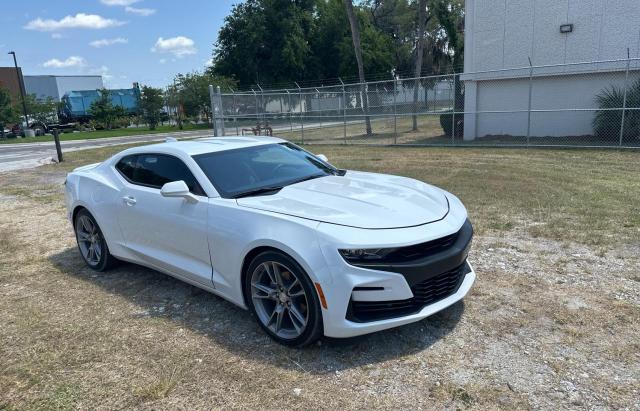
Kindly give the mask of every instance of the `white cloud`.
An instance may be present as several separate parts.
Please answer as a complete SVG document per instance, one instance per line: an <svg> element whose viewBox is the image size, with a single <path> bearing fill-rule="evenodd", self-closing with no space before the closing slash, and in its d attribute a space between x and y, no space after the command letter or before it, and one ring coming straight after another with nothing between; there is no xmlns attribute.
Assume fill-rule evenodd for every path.
<svg viewBox="0 0 640 411"><path fill-rule="evenodd" d="M124 8L127 13L129 13L136 14L142 16L149 16L155 13L156 13L156 9L146 8L136 8L128 6Z"/></svg>
<svg viewBox="0 0 640 411"><path fill-rule="evenodd" d="M188 37L180 36L166 39L160 37L151 49L152 52L161 53L172 53L176 58L181 58L187 55L195 54L197 52L194 41Z"/></svg>
<svg viewBox="0 0 640 411"><path fill-rule="evenodd" d="M68 15L60 20L46 19L38 18L29 22L24 28L29 30L46 31L54 31L74 28L97 29L101 29L123 25L126 23L118 20L105 18L101 16L92 14L79 13L74 16Z"/></svg>
<svg viewBox="0 0 640 411"><path fill-rule="evenodd" d="M159 61L160 64L165 64L167 63L167 59L163 58L162 57Z"/></svg>
<svg viewBox="0 0 640 411"><path fill-rule="evenodd" d="M110 69L106 66L103 65L103 66L95 68L89 70L89 73L92 74L100 75L104 78L105 82L110 80L115 76L110 73Z"/></svg>
<svg viewBox="0 0 640 411"><path fill-rule="evenodd" d="M120 37L116 38L110 39L102 39L93 41L88 44L93 47L98 48L109 46L117 44L126 44L128 43L128 39Z"/></svg>
<svg viewBox="0 0 640 411"><path fill-rule="evenodd" d="M64 36L60 33L52 33L51 36L52 39L62 39Z"/></svg>
<svg viewBox="0 0 640 411"><path fill-rule="evenodd" d="M50 68L68 68L75 67L77 68L84 67L88 64L85 59L79 56L71 56L64 60L60 60L56 58L51 59L43 63L43 67Z"/></svg>
<svg viewBox="0 0 640 411"><path fill-rule="evenodd" d="M109 6L129 6L141 0L101 0L101 4L102 3Z"/></svg>
<svg viewBox="0 0 640 411"><path fill-rule="evenodd" d="M213 65L213 58L210 58L205 61L205 67L212 67Z"/></svg>

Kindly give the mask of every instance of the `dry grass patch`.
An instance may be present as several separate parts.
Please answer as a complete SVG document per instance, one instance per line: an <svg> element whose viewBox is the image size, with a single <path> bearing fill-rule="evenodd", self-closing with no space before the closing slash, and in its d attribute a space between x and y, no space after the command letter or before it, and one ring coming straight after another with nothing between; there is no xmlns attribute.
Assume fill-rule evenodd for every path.
<svg viewBox="0 0 640 411"><path fill-rule="evenodd" d="M340 167L402 174L431 182L457 193L468 207L477 229L471 259L480 277L466 301L416 324L350 340L328 340L303 350L291 350L271 342L246 312L210 294L153 271L127 264L101 275L88 270L81 262L64 212L62 190L65 173L74 167L101 160L123 147L68 153L68 162L4 175L0 183L0 367L0 408L15 409L171 408L194 409L231 408L353 409L390 408L429 409L636 408L640 382L640 298L637 200L640 196L635 153L582 151L373 148L353 146L310 146L311 150L324 153Z"/></svg>

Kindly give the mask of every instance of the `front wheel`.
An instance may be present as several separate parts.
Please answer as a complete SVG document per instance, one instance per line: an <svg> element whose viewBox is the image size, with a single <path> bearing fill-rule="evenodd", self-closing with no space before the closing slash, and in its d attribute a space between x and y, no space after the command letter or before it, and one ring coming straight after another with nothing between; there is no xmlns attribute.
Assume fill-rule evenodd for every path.
<svg viewBox="0 0 640 411"><path fill-rule="evenodd" d="M85 209L78 211L74 222L74 226L78 248L86 264L92 269L98 271L104 271L111 267L115 264L116 260L110 253L101 230L93 216Z"/></svg>
<svg viewBox="0 0 640 411"><path fill-rule="evenodd" d="M245 290L249 306L261 326L273 339L282 344L290 346L301 347L312 343L319 339L322 334L322 315L319 300L312 282L302 268L291 257L276 251L267 251L257 256L251 263L246 273Z"/></svg>

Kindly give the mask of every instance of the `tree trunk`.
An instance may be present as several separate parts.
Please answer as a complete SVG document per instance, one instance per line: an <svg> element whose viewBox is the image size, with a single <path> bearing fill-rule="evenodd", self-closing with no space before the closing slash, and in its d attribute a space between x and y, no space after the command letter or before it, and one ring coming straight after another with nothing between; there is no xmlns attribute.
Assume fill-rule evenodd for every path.
<svg viewBox="0 0 640 411"><path fill-rule="evenodd" d="M360 34L358 21L354 12L352 0L344 0L344 2L351 29L354 50L358 68L359 82L361 83L362 101L365 116L366 132L367 136L372 136L372 130L369 112L367 90L367 85L365 84L365 80Z"/></svg>
<svg viewBox="0 0 640 411"><path fill-rule="evenodd" d="M416 48L416 56L414 74L414 87L413 104L412 131L418 131L417 114L416 116L419 94L419 87L420 83L419 78L421 76L423 60L424 48L426 17L426 0L418 0L418 36Z"/></svg>

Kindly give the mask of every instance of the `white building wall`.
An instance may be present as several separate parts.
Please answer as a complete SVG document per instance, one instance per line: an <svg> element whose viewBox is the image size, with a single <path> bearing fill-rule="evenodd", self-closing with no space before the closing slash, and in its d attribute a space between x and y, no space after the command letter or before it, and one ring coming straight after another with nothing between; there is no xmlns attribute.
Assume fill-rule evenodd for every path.
<svg viewBox="0 0 640 411"><path fill-rule="evenodd" d="M627 58L627 47L631 57L640 57L640 0L467 0L465 4L466 11L465 50L465 111L510 110L527 109L529 69L475 74L479 72L529 66L529 57L534 66ZM535 69L534 74L532 108L541 110L557 108L595 108L594 96L603 88L613 84L621 85L619 72L625 69L625 62L602 65L578 65L559 68ZM593 112L533 113L531 131L532 136L559 136L592 134L591 123ZM492 114L465 114L465 140L488 135L526 135L526 113ZM573 32L562 34L559 29L561 24L573 24ZM596 70L604 73L587 75L577 73ZM640 68L635 61L631 69Z"/></svg>

